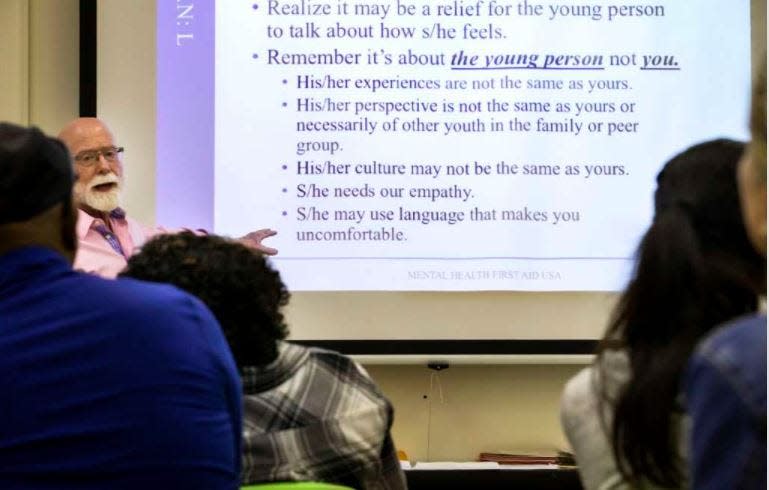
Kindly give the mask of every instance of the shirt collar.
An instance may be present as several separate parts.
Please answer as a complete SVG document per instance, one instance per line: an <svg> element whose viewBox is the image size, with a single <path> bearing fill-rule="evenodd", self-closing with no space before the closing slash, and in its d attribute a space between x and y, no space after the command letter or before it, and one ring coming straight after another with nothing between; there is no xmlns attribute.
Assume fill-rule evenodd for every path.
<svg viewBox="0 0 769 490"><path fill-rule="evenodd" d="M309 348L299 345L282 342L278 342L278 356L276 360L265 366L246 366L241 368L241 375L244 395L255 394L267 391L285 382L308 360L311 353Z"/></svg>
<svg viewBox="0 0 769 490"><path fill-rule="evenodd" d="M79 208L78 210L77 235L79 239L84 239L96 218ZM126 218L126 213L122 208L118 207L110 212L109 215L110 219L123 220Z"/></svg>

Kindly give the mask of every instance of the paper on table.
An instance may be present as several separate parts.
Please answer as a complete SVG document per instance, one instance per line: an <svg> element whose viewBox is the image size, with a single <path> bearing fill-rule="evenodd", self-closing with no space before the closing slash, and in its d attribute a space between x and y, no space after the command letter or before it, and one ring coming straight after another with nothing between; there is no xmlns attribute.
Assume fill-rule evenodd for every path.
<svg viewBox="0 0 769 490"><path fill-rule="evenodd" d="M500 465L495 462L416 462L413 467L413 469L422 470L475 470L500 469Z"/></svg>
<svg viewBox="0 0 769 490"><path fill-rule="evenodd" d="M562 467L556 464L505 464L503 465L499 465L499 469L504 470L556 470Z"/></svg>

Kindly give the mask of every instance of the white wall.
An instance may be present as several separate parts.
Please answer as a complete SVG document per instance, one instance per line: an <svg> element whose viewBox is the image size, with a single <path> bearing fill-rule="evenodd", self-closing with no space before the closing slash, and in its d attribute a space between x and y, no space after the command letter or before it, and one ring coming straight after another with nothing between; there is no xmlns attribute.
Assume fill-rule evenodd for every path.
<svg viewBox="0 0 769 490"><path fill-rule="evenodd" d="M0 120L23 124L29 123L29 46L27 34L28 30L28 3L24 0L7 0L0 3Z"/></svg>
<svg viewBox="0 0 769 490"><path fill-rule="evenodd" d="M145 223L155 223L155 82L156 78L155 51L155 0L99 0L97 8L97 115L108 123L116 137L118 144L125 147L124 160L125 186L127 190L122 197L122 205L134 217Z"/></svg>
<svg viewBox="0 0 769 490"><path fill-rule="evenodd" d="M71 0L57 0L53 9L50 0L30 0L29 5L29 112L30 122L38 126L45 132L56 135L63 126L77 115L79 108L79 31L78 27L79 9L79 2Z"/></svg>
<svg viewBox="0 0 769 490"><path fill-rule="evenodd" d="M54 9L48 0L3 0L0 4L0 120L39 126L46 133L55 135L61 127L78 114L79 69L78 38L78 21L79 9L77 0L56 0Z"/></svg>
<svg viewBox="0 0 769 490"><path fill-rule="evenodd" d="M440 384L434 379L430 391L432 371L423 366L365 366L369 372L393 403L395 410L393 437L398 449L404 450L411 461L473 461L483 452L569 449L560 428L558 408L562 386L583 366L560 365L467 366L459 364L439 373Z"/></svg>
<svg viewBox="0 0 769 490"><path fill-rule="evenodd" d="M767 0L751 0L751 37L752 59L753 75L754 79L757 71L761 65L760 61L762 57L765 59L767 51L767 33L766 29L767 9Z"/></svg>

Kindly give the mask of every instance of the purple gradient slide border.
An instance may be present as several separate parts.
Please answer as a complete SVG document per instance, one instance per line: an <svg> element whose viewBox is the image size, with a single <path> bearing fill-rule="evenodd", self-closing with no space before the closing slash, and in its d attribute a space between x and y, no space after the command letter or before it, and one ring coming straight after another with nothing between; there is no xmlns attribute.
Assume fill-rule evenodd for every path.
<svg viewBox="0 0 769 490"><path fill-rule="evenodd" d="M157 35L156 46L157 60L156 125L156 221L158 225L173 228L183 227L213 230L214 191L215 99L215 0L188 0L184 2L157 1Z"/></svg>

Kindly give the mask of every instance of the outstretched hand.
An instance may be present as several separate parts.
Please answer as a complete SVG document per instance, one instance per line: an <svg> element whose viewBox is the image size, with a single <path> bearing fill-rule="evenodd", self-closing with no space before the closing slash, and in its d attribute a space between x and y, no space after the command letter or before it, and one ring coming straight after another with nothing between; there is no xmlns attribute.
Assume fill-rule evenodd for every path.
<svg viewBox="0 0 769 490"><path fill-rule="evenodd" d="M279 252L277 249L263 245L261 241L277 234L276 231L269 229L262 229L250 232L237 240L239 243L268 255L275 255Z"/></svg>

